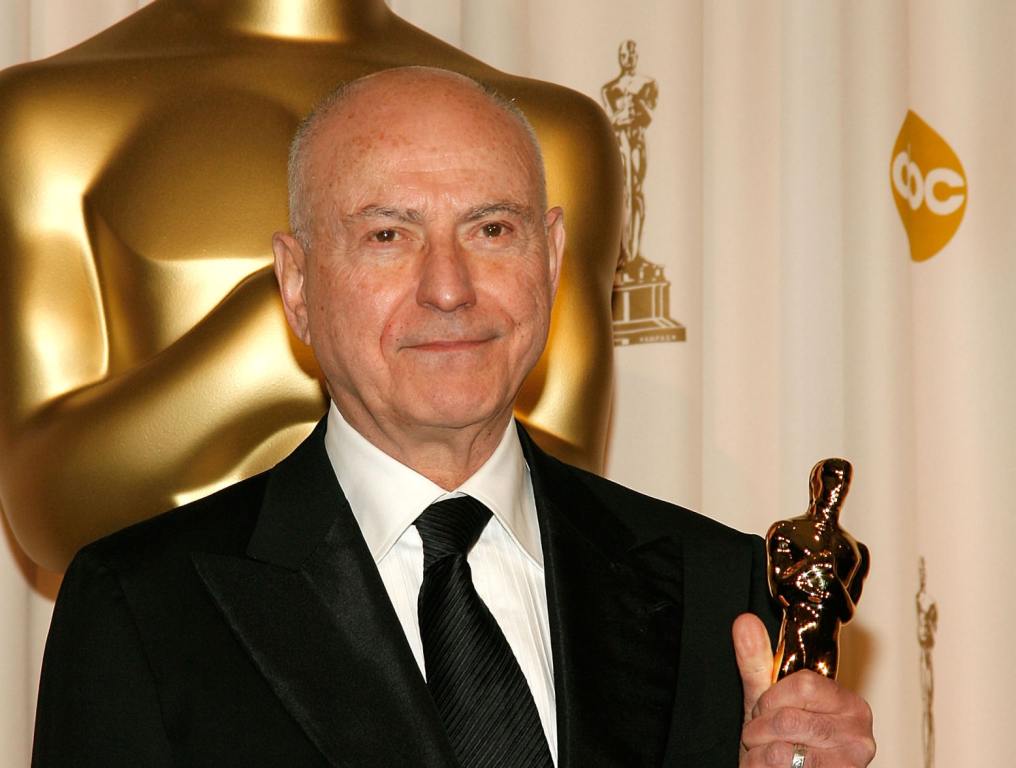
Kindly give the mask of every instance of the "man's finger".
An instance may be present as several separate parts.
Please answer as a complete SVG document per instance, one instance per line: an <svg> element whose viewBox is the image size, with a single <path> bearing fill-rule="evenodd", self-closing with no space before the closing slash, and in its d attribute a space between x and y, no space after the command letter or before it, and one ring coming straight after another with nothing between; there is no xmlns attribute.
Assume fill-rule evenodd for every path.
<svg viewBox="0 0 1016 768"><path fill-rule="evenodd" d="M736 659L743 685L745 722L751 719L753 710L759 698L772 684L773 664L773 655L767 630L761 620L753 614L747 613L737 617L732 628L732 633Z"/></svg>
<svg viewBox="0 0 1016 768"><path fill-rule="evenodd" d="M809 670L801 670L787 677L765 694L763 705L766 710L788 707L795 707L813 712L826 713L840 713L844 712L856 715L867 708L866 702L854 693L844 688L831 679Z"/></svg>
<svg viewBox="0 0 1016 768"><path fill-rule="evenodd" d="M806 670L794 673L764 691L755 705L756 715L747 720L742 731L742 745L754 761L757 750L777 744L803 744L813 751L811 762L818 768L828 760L831 765L867 766L875 754L871 709L861 697L819 674ZM744 765L756 764L748 760Z"/></svg>

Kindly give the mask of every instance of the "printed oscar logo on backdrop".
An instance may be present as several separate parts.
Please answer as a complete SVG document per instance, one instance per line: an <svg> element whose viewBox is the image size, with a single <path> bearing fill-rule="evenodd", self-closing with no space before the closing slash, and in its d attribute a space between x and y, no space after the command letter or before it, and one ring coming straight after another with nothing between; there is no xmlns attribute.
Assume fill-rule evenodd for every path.
<svg viewBox="0 0 1016 768"><path fill-rule="evenodd" d="M924 557L919 557L919 589L916 595L917 627L917 637L920 650L920 679L923 709L922 724L922 740L924 755L924 768L934 768L935 760L934 686L933 652L938 622L938 612L937 603L931 599L926 590L926 565Z"/></svg>
<svg viewBox="0 0 1016 768"><path fill-rule="evenodd" d="M942 137L914 112L908 111L893 149L890 167L890 184L893 196L909 240L912 261L919 262L927 260L943 249L957 231L964 216L967 200L967 180L958 156Z"/></svg>
<svg viewBox="0 0 1016 768"><path fill-rule="evenodd" d="M619 144L625 178L625 228L612 297L614 344L623 345L651 342L685 341L685 327L669 317L670 283L665 277L663 265L651 262L642 255L642 241L646 218L646 209L643 185L647 169L646 132L657 104L658 87L654 78L636 72L638 57L634 40L622 42L617 53L621 72L601 88L601 97Z"/></svg>

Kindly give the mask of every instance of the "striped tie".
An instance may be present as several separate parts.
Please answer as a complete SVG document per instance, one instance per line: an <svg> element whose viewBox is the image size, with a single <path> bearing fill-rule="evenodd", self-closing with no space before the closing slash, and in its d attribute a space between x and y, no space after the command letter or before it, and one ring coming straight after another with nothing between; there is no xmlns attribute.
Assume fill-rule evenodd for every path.
<svg viewBox="0 0 1016 768"><path fill-rule="evenodd" d="M553 764L532 694L508 643L496 621L473 587L467 556L491 516L491 511L477 500L465 496L443 500L428 507L415 522L424 548L424 573L418 604L420 625L428 685L462 768L552 768Z"/></svg>

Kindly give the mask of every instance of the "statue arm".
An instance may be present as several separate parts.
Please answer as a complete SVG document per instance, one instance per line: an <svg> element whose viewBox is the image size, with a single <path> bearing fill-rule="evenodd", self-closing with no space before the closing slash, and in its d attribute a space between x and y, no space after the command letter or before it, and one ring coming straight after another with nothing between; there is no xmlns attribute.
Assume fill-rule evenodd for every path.
<svg viewBox="0 0 1016 768"><path fill-rule="evenodd" d="M862 542L857 542L858 551L860 556L856 569L849 581L845 582L838 578L832 579L839 595L837 604L841 606L840 615L840 620L845 623L851 620L856 609L856 605L860 598L864 581L868 575L870 564L870 556L868 548Z"/></svg>
<svg viewBox="0 0 1016 768"><path fill-rule="evenodd" d="M869 572L870 566L870 555L868 547L862 543L858 542L858 547L861 559L858 565L857 571L850 583L849 594L852 604L855 604L860 598L864 582Z"/></svg>
<svg viewBox="0 0 1016 768"><path fill-rule="evenodd" d="M772 566L769 576L772 592L788 602L830 599L830 590L837 592L838 602L849 601L849 595L845 592L843 584L835 575L835 562L829 553L819 552L808 554L793 546L792 542L795 533L788 523L777 522L771 529L767 537L769 560ZM789 526L785 531L783 525Z"/></svg>
<svg viewBox="0 0 1016 768"><path fill-rule="evenodd" d="M655 109L657 105L659 92L659 88L656 80L651 79L646 83L645 92L645 100L650 109Z"/></svg>
<svg viewBox="0 0 1016 768"><path fill-rule="evenodd" d="M623 130L629 123L631 119L627 109L618 109L619 102L623 95L617 93L618 78L602 86L600 91L601 103L612 132L616 130ZM616 136L614 142L616 148Z"/></svg>
<svg viewBox="0 0 1016 768"><path fill-rule="evenodd" d="M306 383L303 390L279 387L280 368L296 367L290 358L270 359L262 351L286 349L289 341L270 271L264 270L243 281L202 323L154 358L119 374L41 401L2 424L4 457L0 468L4 507L18 540L31 557L50 569L61 570L80 546L111 531L177 505L176 494L209 484L228 474L253 446L230 441L229 434L262 435L265 439L290 424L313 419L299 399L320 398L317 381L297 371L292 372ZM22 356L19 365L25 367L24 349L40 341L29 327L3 341L3 358Z"/></svg>
<svg viewBox="0 0 1016 768"><path fill-rule="evenodd" d="M611 81L601 87L600 94L601 104L603 108L608 114L613 111L613 105L609 96L610 89L611 89L616 81Z"/></svg>
<svg viewBox="0 0 1016 768"><path fill-rule="evenodd" d="M778 583L792 581L796 576L797 570L794 565L802 558L802 553L795 553L792 542L794 538L794 526L792 520L784 520L773 523L766 535L766 544L770 575Z"/></svg>
<svg viewBox="0 0 1016 768"><path fill-rule="evenodd" d="M795 562L785 573L785 582L793 585L803 596L811 599L828 600L836 593L837 597L847 598L842 582L837 577L835 571L835 562L830 554L822 552L816 552Z"/></svg>

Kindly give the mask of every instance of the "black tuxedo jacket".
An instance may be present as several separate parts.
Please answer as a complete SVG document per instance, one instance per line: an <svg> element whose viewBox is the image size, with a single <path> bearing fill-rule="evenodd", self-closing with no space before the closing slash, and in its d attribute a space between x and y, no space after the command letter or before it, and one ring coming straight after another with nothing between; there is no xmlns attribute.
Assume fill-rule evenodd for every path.
<svg viewBox="0 0 1016 768"><path fill-rule="evenodd" d="M324 421L294 453L270 471L95 543L81 550L67 572L56 606L44 659L35 736L34 766L246 766L443 767L456 765L432 700L324 450ZM520 429L525 455L531 469L544 553L556 693L560 767L736 766L742 710L740 685L730 641L730 624L739 612L755 611L774 629L775 617L765 587L762 542L681 508L636 493L548 457Z"/></svg>

